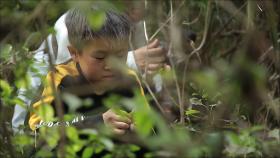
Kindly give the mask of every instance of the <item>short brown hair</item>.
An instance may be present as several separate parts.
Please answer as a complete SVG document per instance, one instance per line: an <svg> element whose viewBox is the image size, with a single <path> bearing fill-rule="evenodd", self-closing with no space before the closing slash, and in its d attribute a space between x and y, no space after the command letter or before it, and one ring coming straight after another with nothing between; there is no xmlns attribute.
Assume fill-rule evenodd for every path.
<svg viewBox="0 0 280 158"><path fill-rule="evenodd" d="M97 8L95 5L93 9L92 7L89 11L93 14L97 12L102 12L106 14L103 25L98 29L93 29L89 23L88 16L83 12L79 9L75 8L68 11L66 17L65 22L68 32L68 37L70 42L72 46L76 47L77 49L81 49L84 43L89 40L102 37L117 39L125 39L129 37L130 32L131 28L131 24L128 18L125 14L121 14L121 13L114 10L106 10Z"/></svg>

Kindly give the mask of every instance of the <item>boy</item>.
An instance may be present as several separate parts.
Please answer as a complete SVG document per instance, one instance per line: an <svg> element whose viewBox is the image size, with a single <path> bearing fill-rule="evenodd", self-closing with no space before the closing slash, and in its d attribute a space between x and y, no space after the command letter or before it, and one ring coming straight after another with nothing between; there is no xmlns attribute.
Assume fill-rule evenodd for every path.
<svg viewBox="0 0 280 158"><path fill-rule="evenodd" d="M147 72L155 72L160 69L163 64L164 66L166 54L165 50L161 48L158 40L154 40L145 47L145 39L143 30L139 21L143 15L143 5L139 5L137 1L136 9L135 7L128 7L127 14L132 22L136 25L136 30L135 27L133 31L137 36L137 41L136 38L131 38L134 43L134 48L138 48L134 51L129 51L127 57L127 65L131 68L137 71L143 71L147 68ZM45 76L47 74L49 61L48 58L48 53L45 52L45 47L48 47L47 51L48 50L51 56L53 56L53 64L60 64L68 61L71 57L66 45L69 45L68 34L67 29L65 23L65 18L67 14L66 13L59 18L55 24L54 28L57 34L48 36L47 41L43 43L37 51L39 52L35 54L34 59L36 62L36 67L41 75ZM27 110L31 102L32 101L25 96L26 90L22 88L19 91L19 97L26 103L27 107L22 107L19 105L15 105L14 113L12 121L12 125L14 132L22 132L20 126L24 125L24 122L27 114ZM39 89L41 82L40 78L35 74L29 71L31 78L32 89ZM147 56L149 56L149 64L147 64ZM158 87L158 83L156 83L156 87Z"/></svg>
<svg viewBox="0 0 280 158"><path fill-rule="evenodd" d="M123 83L121 72L117 70L111 61L117 61L121 65L125 65L128 48L128 43L130 31L130 23L126 16L112 11L106 12L106 17L103 26L98 30L94 30L90 27L87 19L81 11L77 9L72 9L67 14L65 21L68 31L69 40L71 44L68 48L72 58L72 60L64 64L59 65L55 67L55 71L50 72L47 76L47 82L49 83L53 82L55 89L64 92L70 92L82 98L86 98L90 97L93 101L93 105L89 107L83 107L77 110L82 114L74 124L75 126L83 128L94 127L98 124L104 122L104 124L112 127L113 132L117 134L124 134L129 128L132 123L131 119L128 117L121 116L115 113L111 109L104 111L100 114L95 115L89 114L92 111L102 107L103 105L103 99L110 95L111 93L120 94L124 96L130 97L133 95L119 86ZM45 103L54 105L55 99L51 84L50 84L44 89L41 100L33 104L33 108L36 110ZM44 121L39 116L34 113L32 113L29 120L30 129L34 130L42 125ZM67 106L63 103L63 107L67 114ZM55 123L59 125L64 123Z"/></svg>

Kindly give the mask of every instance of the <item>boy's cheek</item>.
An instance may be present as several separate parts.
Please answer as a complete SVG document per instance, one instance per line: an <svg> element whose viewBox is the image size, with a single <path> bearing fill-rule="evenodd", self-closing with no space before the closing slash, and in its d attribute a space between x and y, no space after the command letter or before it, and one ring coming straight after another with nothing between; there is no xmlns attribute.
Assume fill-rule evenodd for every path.
<svg viewBox="0 0 280 158"><path fill-rule="evenodd" d="M86 73L84 74L86 74L86 78L91 81L93 81L100 80L101 76L99 75L101 75L101 71L95 66L91 66L93 67L88 67L88 69Z"/></svg>

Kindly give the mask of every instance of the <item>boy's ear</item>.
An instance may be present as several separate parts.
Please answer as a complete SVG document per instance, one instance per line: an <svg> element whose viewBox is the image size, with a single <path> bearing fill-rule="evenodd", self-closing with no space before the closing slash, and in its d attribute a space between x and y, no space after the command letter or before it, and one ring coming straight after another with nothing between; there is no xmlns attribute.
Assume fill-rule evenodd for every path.
<svg viewBox="0 0 280 158"><path fill-rule="evenodd" d="M79 54L78 50L74 47L70 45L71 46L67 46L68 49L71 55L72 60L76 62L78 62L78 54Z"/></svg>

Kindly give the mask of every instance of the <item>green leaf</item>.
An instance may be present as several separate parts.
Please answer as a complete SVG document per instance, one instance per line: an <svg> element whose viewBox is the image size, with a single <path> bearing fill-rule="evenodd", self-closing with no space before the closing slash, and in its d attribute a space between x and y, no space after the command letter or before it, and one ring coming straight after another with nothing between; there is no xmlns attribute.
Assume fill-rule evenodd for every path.
<svg viewBox="0 0 280 158"><path fill-rule="evenodd" d="M186 111L185 114L188 115L192 115L200 113L200 111L192 109L190 109Z"/></svg>
<svg viewBox="0 0 280 158"><path fill-rule="evenodd" d="M140 147L136 145L132 144L130 145L129 146L130 150L134 152L137 151L141 150L140 149Z"/></svg>
<svg viewBox="0 0 280 158"><path fill-rule="evenodd" d="M42 148L42 149L37 152L36 151L36 156L34 157L53 157L54 155L52 154L55 154L51 151L46 150Z"/></svg>
<svg viewBox="0 0 280 158"><path fill-rule="evenodd" d="M0 58L6 60L11 56L12 47L13 49L12 45L8 44L4 44L2 47L1 45Z"/></svg>
<svg viewBox="0 0 280 158"><path fill-rule="evenodd" d="M52 121L54 117L54 111L53 107L47 104L43 104L43 105L39 107L38 114L42 119L42 120L47 121Z"/></svg>
<svg viewBox="0 0 280 158"><path fill-rule="evenodd" d="M204 105L202 102L202 100L197 98L190 98L190 103L196 105Z"/></svg>
<svg viewBox="0 0 280 158"><path fill-rule="evenodd" d="M27 105L26 105L22 99L18 98L14 98L13 100L14 104L20 105L21 107L26 108Z"/></svg>
<svg viewBox="0 0 280 158"><path fill-rule="evenodd" d="M74 127L69 126L69 127L66 128L66 134L69 139L75 142L79 141L79 135L77 129Z"/></svg>
<svg viewBox="0 0 280 158"><path fill-rule="evenodd" d="M48 34L55 34L56 32L54 28L55 27L49 27L47 30Z"/></svg>
<svg viewBox="0 0 280 158"><path fill-rule="evenodd" d="M88 98L84 99L82 104L86 107L91 107L89 106L93 105L94 101L92 99Z"/></svg>
<svg viewBox="0 0 280 158"><path fill-rule="evenodd" d="M76 142L72 144L72 147L75 152L77 152L81 150L85 144L85 142L83 141L77 140Z"/></svg>
<svg viewBox="0 0 280 158"><path fill-rule="evenodd" d="M51 130L50 128L46 129L47 131L47 135L45 137L49 138L47 139L46 140L48 144L51 148L55 148L57 145L60 137L58 132L58 128L53 128Z"/></svg>
<svg viewBox="0 0 280 158"><path fill-rule="evenodd" d="M77 157L76 152L73 148L74 147L70 145L66 145L68 146L65 146L65 152L66 150L65 155L66 153L65 157L73 158ZM63 156L59 154L61 154L61 152L56 153L59 155L56 157L61 157Z"/></svg>
<svg viewBox="0 0 280 158"><path fill-rule="evenodd" d="M98 134L97 130L93 129L83 129L79 131L81 133L79 134L93 135L97 135Z"/></svg>
<svg viewBox="0 0 280 158"><path fill-rule="evenodd" d="M148 112L139 111L135 111L133 115L133 117L135 124L135 128L137 132L141 135L145 137L149 135L152 131L153 127L153 121L151 117L152 116L147 113Z"/></svg>
<svg viewBox="0 0 280 158"><path fill-rule="evenodd" d="M106 17L106 16L105 12L101 11L97 11L93 13L91 13L88 15L88 19L90 26L94 29L92 30L96 31L100 30L105 21Z"/></svg>
<svg viewBox="0 0 280 158"><path fill-rule="evenodd" d="M29 77L29 76L24 75L26 76L21 76L17 81L16 79L15 84L18 89L21 88L26 88L30 85L31 81Z"/></svg>
<svg viewBox="0 0 280 158"><path fill-rule="evenodd" d="M104 102L105 106L109 108L118 108L120 107L116 106L120 102L121 98L119 95L110 95Z"/></svg>
<svg viewBox="0 0 280 158"><path fill-rule="evenodd" d="M227 134L226 132L226 137L228 142L230 143L228 144L240 144L240 141L238 137L235 133L229 132Z"/></svg>
<svg viewBox="0 0 280 158"><path fill-rule="evenodd" d="M0 86L2 90L1 95L1 97L9 97L10 96L12 92L12 88L10 87L9 83L4 80L0 80Z"/></svg>
<svg viewBox="0 0 280 158"><path fill-rule="evenodd" d="M153 117L151 114L151 109L147 108L146 102L144 97L143 97L139 91L137 91L134 100L135 104L135 108L133 114L133 119L135 123L135 127L137 132L141 135L145 137L149 135L152 131L153 126L154 122Z"/></svg>
<svg viewBox="0 0 280 158"><path fill-rule="evenodd" d="M82 102L83 103L81 99L76 96L69 93L63 93L62 97L64 101L65 101L69 108L70 113L71 112L75 112L78 108L82 106Z"/></svg>
<svg viewBox="0 0 280 158"><path fill-rule="evenodd" d="M265 128L263 125L256 125L252 127L249 129L250 132L254 132L262 130Z"/></svg>
<svg viewBox="0 0 280 158"><path fill-rule="evenodd" d="M109 139L105 138L101 138L100 141L103 143L107 150L112 151L114 147L114 146L113 142Z"/></svg>
<svg viewBox="0 0 280 158"><path fill-rule="evenodd" d="M13 142L15 143L19 143L20 141L20 145L24 146L27 145L32 145L34 143L33 138L26 135L20 134L21 135L17 135L13 138Z"/></svg>
<svg viewBox="0 0 280 158"><path fill-rule="evenodd" d="M94 150L93 147L86 147L82 154L82 158L90 158L93 154Z"/></svg>

